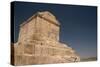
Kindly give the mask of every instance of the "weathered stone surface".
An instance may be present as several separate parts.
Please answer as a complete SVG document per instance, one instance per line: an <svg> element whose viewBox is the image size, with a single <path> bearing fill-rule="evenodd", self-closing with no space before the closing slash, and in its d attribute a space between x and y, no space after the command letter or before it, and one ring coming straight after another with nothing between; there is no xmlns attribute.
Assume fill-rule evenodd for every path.
<svg viewBox="0 0 100 67"><path fill-rule="evenodd" d="M15 65L19 65L36 64L42 64L59 63L76 62L80 61L80 59L78 55L76 55L75 51L70 47L67 46L67 44L61 43L59 41L59 35L60 23L57 21L55 16L49 12L47 11L43 11L45 12L39 12L35 14L30 18L22 24L20 25L20 29L19 38L17 43L14 43L14 45L12 45L13 50L11 51L13 52L11 56L12 56L12 60L15 62L11 63Z"/></svg>

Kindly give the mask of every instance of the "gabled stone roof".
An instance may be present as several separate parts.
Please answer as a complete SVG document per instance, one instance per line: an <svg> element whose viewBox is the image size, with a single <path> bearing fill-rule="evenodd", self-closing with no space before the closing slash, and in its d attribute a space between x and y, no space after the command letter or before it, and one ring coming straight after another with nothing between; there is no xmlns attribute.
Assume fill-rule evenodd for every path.
<svg viewBox="0 0 100 67"><path fill-rule="evenodd" d="M58 26L61 24L56 20L56 18L53 14L48 11L44 11L42 12L38 12L32 16L27 20L20 25L21 26L22 26L26 24L34 18L37 17L37 16L42 18Z"/></svg>

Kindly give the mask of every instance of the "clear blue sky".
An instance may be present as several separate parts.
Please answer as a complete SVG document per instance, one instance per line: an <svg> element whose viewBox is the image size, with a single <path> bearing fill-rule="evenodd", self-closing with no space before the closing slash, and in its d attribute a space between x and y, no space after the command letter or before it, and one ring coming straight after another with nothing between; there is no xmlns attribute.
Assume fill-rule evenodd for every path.
<svg viewBox="0 0 100 67"><path fill-rule="evenodd" d="M22 23L34 14L39 11L49 11L55 15L57 19L60 23L61 24L60 41L66 43L74 49L75 49L78 54L79 54L81 58L86 57L96 57L97 55L97 7L95 6L82 6L76 5L78 6L72 5L66 5L50 4L44 4L38 3L22 2L15 2L14 9L14 29L15 37L14 42L16 42L18 37L19 31L19 25Z"/></svg>

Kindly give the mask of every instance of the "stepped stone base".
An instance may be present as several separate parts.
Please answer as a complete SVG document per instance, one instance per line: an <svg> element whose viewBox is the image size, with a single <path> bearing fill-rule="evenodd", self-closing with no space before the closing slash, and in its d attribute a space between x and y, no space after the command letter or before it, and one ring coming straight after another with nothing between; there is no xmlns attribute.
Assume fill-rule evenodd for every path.
<svg viewBox="0 0 100 67"><path fill-rule="evenodd" d="M37 45L32 45L35 43L31 43L29 46L28 44L26 48L25 44L24 47L21 43L19 46L17 42L14 46L14 54L12 56L14 60L14 65L24 65L39 64L47 64L62 63L67 63L76 62L80 61L80 59L75 53L73 49L67 46L63 46L63 44L56 44L55 46L53 45L54 46L44 45L39 44ZM32 49L34 50L31 50Z"/></svg>
<svg viewBox="0 0 100 67"><path fill-rule="evenodd" d="M28 65L31 64L32 65L32 64L54 64L54 63L70 63L70 62L74 62L74 58L73 61L72 60L71 58L67 58L67 57L64 58L64 57L60 57L60 56L28 56L27 54L26 56L16 56L16 60L17 62L15 62L15 65ZM66 58L66 59L65 59ZM19 62L18 62L19 61Z"/></svg>

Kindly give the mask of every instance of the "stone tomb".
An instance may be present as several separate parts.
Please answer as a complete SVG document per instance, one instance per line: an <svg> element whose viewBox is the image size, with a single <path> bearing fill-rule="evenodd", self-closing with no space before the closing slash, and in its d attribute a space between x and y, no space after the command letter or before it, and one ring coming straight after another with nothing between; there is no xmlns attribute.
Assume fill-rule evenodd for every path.
<svg viewBox="0 0 100 67"><path fill-rule="evenodd" d="M20 25L20 30L19 35L18 42L15 43L11 45L11 64L14 65L22 65L39 64L44 64L61 63L76 62L80 61L80 59L78 55L76 53L72 48L67 46L68 45L60 42L59 41L59 37L60 27L60 23L59 23L54 15L47 11L43 11L45 12L38 12L31 17L26 21Z"/></svg>

